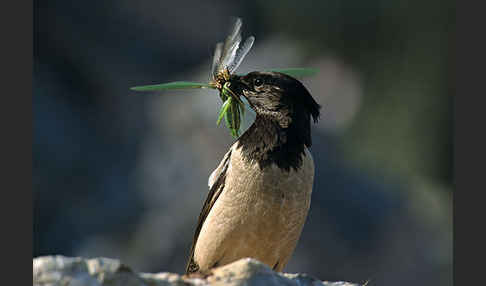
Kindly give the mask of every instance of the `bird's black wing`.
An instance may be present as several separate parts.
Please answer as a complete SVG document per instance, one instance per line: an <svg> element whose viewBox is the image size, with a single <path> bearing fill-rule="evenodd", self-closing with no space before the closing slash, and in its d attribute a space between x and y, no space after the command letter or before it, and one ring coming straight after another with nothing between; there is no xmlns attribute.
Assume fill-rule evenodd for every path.
<svg viewBox="0 0 486 286"><path fill-rule="evenodd" d="M186 273L188 274L193 273L199 271L199 266L194 260L194 252L196 243L203 224L211 209L214 204L223 190L225 185L226 173L228 168L229 162L231 155L231 148L225 155L219 166L216 169L210 177L208 182L209 188L209 192L200 214L193 239L188 262L186 268Z"/></svg>

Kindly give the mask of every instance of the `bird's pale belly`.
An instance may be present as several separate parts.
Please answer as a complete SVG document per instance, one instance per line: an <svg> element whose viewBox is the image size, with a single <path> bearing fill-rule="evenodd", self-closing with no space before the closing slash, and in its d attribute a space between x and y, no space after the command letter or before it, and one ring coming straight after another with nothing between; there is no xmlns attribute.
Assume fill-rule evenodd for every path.
<svg viewBox="0 0 486 286"><path fill-rule="evenodd" d="M203 271L218 265L223 265L245 257L255 258L275 269L281 271L288 261L300 236L309 209L314 173L314 167L310 153L306 150L302 167L297 171L286 172L275 166L270 166L262 172L257 165L242 160L237 149L234 148L228 171L232 174L241 174L244 169L245 177L237 176L227 177L224 190L214 204L203 225L196 244L194 256L195 260Z"/></svg>

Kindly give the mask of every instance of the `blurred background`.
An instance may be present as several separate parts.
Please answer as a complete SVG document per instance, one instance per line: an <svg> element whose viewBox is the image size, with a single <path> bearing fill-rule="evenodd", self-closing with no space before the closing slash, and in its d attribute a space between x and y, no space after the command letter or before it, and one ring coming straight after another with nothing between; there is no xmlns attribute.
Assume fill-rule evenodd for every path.
<svg viewBox="0 0 486 286"><path fill-rule="evenodd" d="M34 122L33 163L34 223L33 257L56 254L90 257L102 256L120 259L139 272L183 272L198 215L207 194L207 179L233 141L224 125L215 126L221 102L214 90L194 90L141 94L130 91L128 87L179 80L207 82L214 45L226 37L234 16L243 17L243 36L255 35L255 44L237 73L285 67L315 67L319 73L302 81L322 107L321 121L312 126L316 172L311 209L300 242L285 272L304 272L323 280L362 282L370 280L370 285L452 285L452 95L454 83L450 74L451 37L455 24L453 1L326 0L322 1L171 1L141 0L34 1ZM250 115L245 122L245 127L252 123Z"/></svg>

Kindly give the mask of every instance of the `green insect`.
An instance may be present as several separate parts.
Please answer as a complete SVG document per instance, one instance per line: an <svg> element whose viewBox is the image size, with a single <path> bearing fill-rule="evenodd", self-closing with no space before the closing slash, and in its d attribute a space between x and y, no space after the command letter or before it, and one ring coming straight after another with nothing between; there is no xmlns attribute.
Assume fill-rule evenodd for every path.
<svg viewBox="0 0 486 286"><path fill-rule="evenodd" d="M245 111L245 105L238 95L233 92L229 81L232 74L239 66L244 58L250 50L254 42L255 38L251 36L246 39L240 47L240 43L242 42L241 31L242 22L240 18L237 18L231 32L224 42L217 43L214 54L211 69L210 80L208 84L203 83L180 81L161 84L132 87L131 90L138 91L151 91L176 89L205 88L218 89L220 97L223 103L221 107L217 121L218 126L224 117L227 126L232 136L238 138L241 125L241 119ZM314 75L318 70L307 68L289 68L287 69L273 69L268 71L280 72L295 77L300 77Z"/></svg>

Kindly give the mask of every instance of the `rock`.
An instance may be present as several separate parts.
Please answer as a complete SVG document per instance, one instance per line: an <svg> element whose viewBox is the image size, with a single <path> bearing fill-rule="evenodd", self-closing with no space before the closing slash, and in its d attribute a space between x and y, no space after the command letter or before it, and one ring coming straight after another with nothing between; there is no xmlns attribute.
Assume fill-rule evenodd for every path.
<svg viewBox="0 0 486 286"><path fill-rule="evenodd" d="M356 284L345 282L331 282L321 281L305 274L277 273L264 264L254 259L248 258L242 259L230 264L215 268L207 278L195 278L168 272L156 273L135 273L129 267L114 259L102 258L87 259L79 257L49 256L33 258L33 286L107 286L111 285L130 286L155 286L218 285L267 285L318 286L360 286Z"/></svg>

